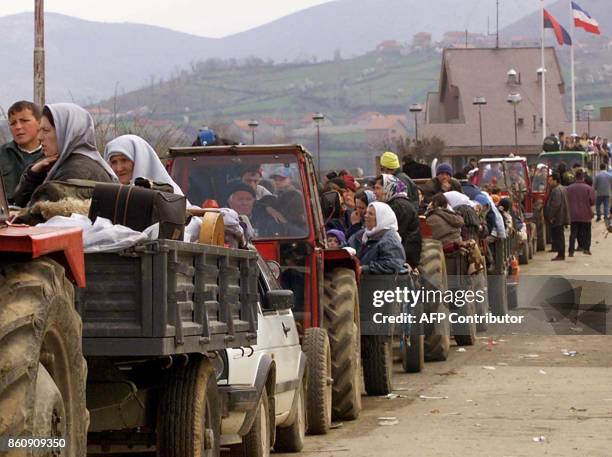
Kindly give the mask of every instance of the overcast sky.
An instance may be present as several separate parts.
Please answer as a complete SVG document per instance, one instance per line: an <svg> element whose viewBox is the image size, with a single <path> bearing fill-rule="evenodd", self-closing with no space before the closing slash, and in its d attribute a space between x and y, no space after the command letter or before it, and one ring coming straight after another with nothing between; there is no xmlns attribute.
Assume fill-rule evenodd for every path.
<svg viewBox="0 0 612 457"><path fill-rule="evenodd" d="M108 22L130 22L155 25L197 35L211 37L220 37L249 29L266 23L296 11L327 2L331 0L45 0L45 10L64 14L88 20ZM0 0L0 16L34 10L34 0Z"/></svg>

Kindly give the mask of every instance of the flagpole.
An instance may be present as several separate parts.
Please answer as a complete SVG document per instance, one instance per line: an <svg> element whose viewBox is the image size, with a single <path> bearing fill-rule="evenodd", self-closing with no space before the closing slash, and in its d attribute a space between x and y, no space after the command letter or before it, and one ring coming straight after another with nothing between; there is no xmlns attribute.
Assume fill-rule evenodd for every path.
<svg viewBox="0 0 612 457"><path fill-rule="evenodd" d="M543 140L547 135L547 127L546 104L546 77L545 54L545 39L544 16L544 0L541 0L541 28L541 66L542 74L541 72L542 94L542 134Z"/></svg>
<svg viewBox="0 0 612 457"><path fill-rule="evenodd" d="M574 48L576 43L574 30L575 30L574 24L572 3L569 0L570 16L570 34L572 42L570 46L571 74L571 98L572 120L572 133L577 135L576 124L576 104L575 81L575 71Z"/></svg>

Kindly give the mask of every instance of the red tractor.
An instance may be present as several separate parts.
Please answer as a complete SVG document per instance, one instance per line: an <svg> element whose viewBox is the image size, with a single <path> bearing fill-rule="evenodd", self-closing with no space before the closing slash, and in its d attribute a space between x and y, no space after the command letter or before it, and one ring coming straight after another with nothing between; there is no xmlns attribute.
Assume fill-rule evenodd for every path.
<svg viewBox="0 0 612 457"><path fill-rule="evenodd" d="M6 437L34 436L55 439L55 447L61 447L62 455L75 456L85 455L87 431L89 420L85 402L86 365L81 348L81 320L74 306L74 288L72 282L81 288L85 283L85 271L81 229L38 228L8 224L9 213L3 185L0 179L0 250L1 254L0 291L0 414L0 435ZM66 447L60 445L62 438Z"/></svg>
<svg viewBox="0 0 612 457"><path fill-rule="evenodd" d="M308 411L308 428L310 433L325 433L329 428L332 419L357 419L361 409L361 370L359 304L358 290L359 272L358 261L345 250L327 250L325 226L316 175L311 155L302 146L290 145L268 146L227 146L171 148L168 166L173 178L192 203L204 205L231 206L240 213L248 215L254 229L254 244L266 260L276 262L279 269L279 278L283 287L294 291L296 305L294 311L302 339L302 346L308 357L307 405ZM257 192L250 197L243 186L248 183ZM242 198L232 190L242 188Z"/></svg>

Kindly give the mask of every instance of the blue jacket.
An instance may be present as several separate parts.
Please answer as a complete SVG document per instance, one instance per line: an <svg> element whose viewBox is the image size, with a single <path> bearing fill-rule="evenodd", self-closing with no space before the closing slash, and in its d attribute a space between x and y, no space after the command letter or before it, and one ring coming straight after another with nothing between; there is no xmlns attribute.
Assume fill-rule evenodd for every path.
<svg viewBox="0 0 612 457"><path fill-rule="evenodd" d="M373 274L392 274L402 270L406 259L400 236L394 230L386 230L379 233L370 238L367 243L363 244L362 239L365 229L362 229L356 233L349 239L348 244L356 250L364 271Z"/></svg>

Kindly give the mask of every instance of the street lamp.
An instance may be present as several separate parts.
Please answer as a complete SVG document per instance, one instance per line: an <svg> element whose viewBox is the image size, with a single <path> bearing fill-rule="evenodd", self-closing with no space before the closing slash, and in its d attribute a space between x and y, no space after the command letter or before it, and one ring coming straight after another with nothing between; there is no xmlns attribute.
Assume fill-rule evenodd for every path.
<svg viewBox="0 0 612 457"><path fill-rule="evenodd" d="M590 130L590 126L591 114L595 109L593 105L591 104L587 104L583 106L583 111L587 113L587 134L589 138L591 137Z"/></svg>
<svg viewBox="0 0 612 457"><path fill-rule="evenodd" d="M482 157L484 155L483 146L483 138L482 121L482 117L481 108L482 106L487 104L486 98L483 96L478 96L473 99L473 105L478 106L479 120L480 145L480 152Z"/></svg>
<svg viewBox="0 0 612 457"><path fill-rule="evenodd" d="M252 120L249 121L248 126L250 127L252 135L252 143L254 146L255 142L255 129L257 128L259 124L257 120L252 119Z"/></svg>
<svg viewBox="0 0 612 457"><path fill-rule="evenodd" d="M414 113L415 125L415 144L418 143L418 128L417 117L418 113L422 112L423 108L421 104L417 103L413 104L409 107L409 112Z"/></svg>
<svg viewBox="0 0 612 457"><path fill-rule="evenodd" d="M518 150L518 132L517 115L516 108L517 110L517 105L521 102L522 98L519 93L510 93L507 98L507 102L513 105L514 117L514 121L515 143L515 155L518 155L519 151Z"/></svg>
<svg viewBox="0 0 612 457"><path fill-rule="evenodd" d="M318 177L321 178L321 168L320 145L320 124L325 118L323 114L318 112L311 116L316 125L317 137L317 167Z"/></svg>

